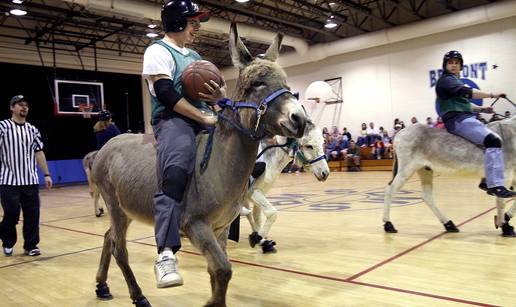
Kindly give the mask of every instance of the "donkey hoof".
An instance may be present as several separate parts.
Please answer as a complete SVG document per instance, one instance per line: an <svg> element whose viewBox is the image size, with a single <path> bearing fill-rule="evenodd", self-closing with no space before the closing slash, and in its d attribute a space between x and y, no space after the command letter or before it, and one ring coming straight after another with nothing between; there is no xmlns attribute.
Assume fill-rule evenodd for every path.
<svg viewBox="0 0 516 307"><path fill-rule="evenodd" d="M503 224L501 228L502 228L502 236L505 237L516 237L516 234L514 230L514 227L512 226L507 222Z"/></svg>
<svg viewBox="0 0 516 307"><path fill-rule="evenodd" d="M398 232L390 221L388 221L384 223L384 231L388 233L396 233Z"/></svg>
<svg viewBox="0 0 516 307"><path fill-rule="evenodd" d="M98 217L102 217L100 216L104 215L104 209L102 208L100 208L98 212L98 213L95 214L97 218Z"/></svg>
<svg viewBox="0 0 516 307"><path fill-rule="evenodd" d="M96 286L96 290L95 290L97 298L101 300L109 300L113 299L113 297L110 292L109 288L105 282L98 282Z"/></svg>
<svg viewBox="0 0 516 307"><path fill-rule="evenodd" d="M458 233L459 231L459 230L455 225L453 222L454 221L449 220L447 223L443 224L445 229L446 229L446 232L451 233Z"/></svg>
<svg viewBox="0 0 516 307"><path fill-rule="evenodd" d="M262 239L262 237L256 232L251 232L253 233L249 235L249 243L252 248L254 248L256 244L258 244Z"/></svg>
<svg viewBox="0 0 516 307"><path fill-rule="evenodd" d="M265 240L261 246L262 246L262 249L263 253L276 253L277 251L278 250L274 247L276 244L276 242L272 240Z"/></svg>
<svg viewBox="0 0 516 307"><path fill-rule="evenodd" d="M140 298L133 300L133 304L137 307L152 307L152 306L148 300L143 296L140 297Z"/></svg>

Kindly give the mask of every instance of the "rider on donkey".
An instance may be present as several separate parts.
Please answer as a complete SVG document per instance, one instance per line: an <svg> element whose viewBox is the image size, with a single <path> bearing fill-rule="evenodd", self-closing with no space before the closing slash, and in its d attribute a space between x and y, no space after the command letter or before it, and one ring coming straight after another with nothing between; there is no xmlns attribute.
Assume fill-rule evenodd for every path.
<svg viewBox="0 0 516 307"><path fill-rule="evenodd" d="M436 107L439 115L443 120L446 128L448 132L462 137L477 145L481 145L485 147L485 172L486 180L479 185L481 189L486 190L489 195L493 195L502 198L510 198L516 196L516 193L507 189L504 185L504 161L501 138L495 133L478 120L473 112L478 112L493 113L492 107L472 107L470 99L494 98L505 97L504 93L486 93L465 86L458 76L463 67L463 59L461 54L457 51L449 51L444 56L442 65L443 69L443 74L437 82L436 87L437 98L436 99Z"/></svg>

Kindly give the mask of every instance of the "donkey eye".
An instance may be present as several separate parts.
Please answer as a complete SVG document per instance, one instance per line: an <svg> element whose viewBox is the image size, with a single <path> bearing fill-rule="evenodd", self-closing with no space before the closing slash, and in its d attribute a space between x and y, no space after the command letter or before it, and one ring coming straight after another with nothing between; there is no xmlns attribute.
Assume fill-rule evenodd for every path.
<svg viewBox="0 0 516 307"><path fill-rule="evenodd" d="M251 85L256 88L257 87L263 86L266 84L262 81L253 81Z"/></svg>
<svg viewBox="0 0 516 307"><path fill-rule="evenodd" d="M305 145L306 148L310 150L313 150L313 146L311 145Z"/></svg>

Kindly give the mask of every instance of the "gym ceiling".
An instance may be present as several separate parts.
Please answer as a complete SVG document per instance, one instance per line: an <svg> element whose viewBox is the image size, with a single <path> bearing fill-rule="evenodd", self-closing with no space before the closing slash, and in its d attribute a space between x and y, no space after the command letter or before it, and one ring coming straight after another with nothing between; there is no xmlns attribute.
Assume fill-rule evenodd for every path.
<svg viewBox="0 0 516 307"><path fill-rule="evenodd" d="M288 36L305 41L309 45L325 43L431 18L494 2L494 0L332 0L251 0L241 3L234 0L196 0L202 10L208 11L211 16L228 23L235 22L271 32L281 32ZM159 20L153 20L126 12L116 13L98 10L80 4L88 1L58 0L1 0L0 5L0 45L16 43L23 48L50 51L57 55L62 54L74 55L80 58L83 53L93 54L97 58L117 56L134 59L141 59L145 49L153 40L146 35L150 33L160 33L161 26L151 29L150 24L159 24ZM228 31L221 32L206 31L201 29L201 33L191 47L200 53L204 59L211 61L221 68L232 66L227 47ZM268 45L263 42L243 39L251 52L256 55L265 51ZM154 5L159 7L166 1L160 0L128 0L134 3L144 6ZM17 16L10 12L14 9L26 10L27 15ZM282 52L291 51L292 47L287 45L282 48ZM115 7L117 0L103 0ZM326 24L335 23L333 27Z"/></svg>

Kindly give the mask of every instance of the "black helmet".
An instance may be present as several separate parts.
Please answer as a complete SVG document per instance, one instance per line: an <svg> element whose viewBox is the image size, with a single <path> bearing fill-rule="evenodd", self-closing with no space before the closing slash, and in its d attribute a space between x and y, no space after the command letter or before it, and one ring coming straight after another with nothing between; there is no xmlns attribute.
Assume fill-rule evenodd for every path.
<svg viewBox="0 0 516 307"><path fill-rule="evenodd" d="M449 60L455 58L460 60L461 65L460 69L462 70L463 66L463 58L460 52L453 50L448 52L444 55L443 60L442 66L443 70L446 70L446 65Z"/></svg>
<svg viewBox="0 0 516 307"><path fill-rule="evenodd" d="M202 22L208 21L209 17L208 13L200 11L198 5L190 0L172 0L162 6L161 13L161 18L164 32L181 32L186 28L187 24L187 19L188 17L192 18L196 17Z"/></svg>
<svg viewBox="0 0 516 307"><path fill-rule="evenodd" d="M112 116L111 112L107 110L102 110L104 111L99 112L99 120L108 120L112 118Z"/></svg>

